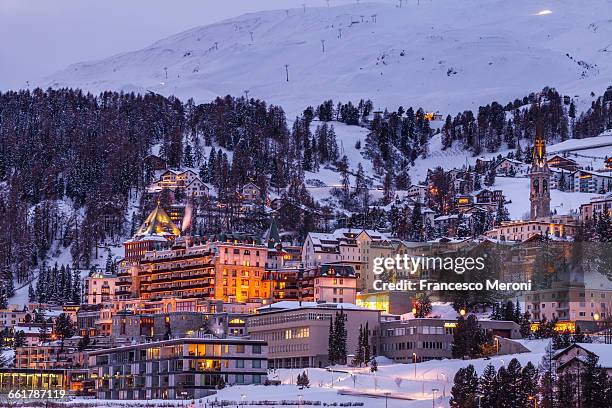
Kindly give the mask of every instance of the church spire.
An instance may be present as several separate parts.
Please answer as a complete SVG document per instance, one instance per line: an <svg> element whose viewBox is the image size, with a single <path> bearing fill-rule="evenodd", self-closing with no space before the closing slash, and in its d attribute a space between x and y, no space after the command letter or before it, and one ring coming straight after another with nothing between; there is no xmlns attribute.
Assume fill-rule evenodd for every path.
<svg viewBox="0 0 612 408"><path fill-rule="evenodd" d="M534 166L542 168L546 165L546 145L545 140L543 135L542 126L539 122L536 125L536 134L534 143L533 156L532 161Z"/></svg>
<svg viewBox="0 0 612 408"><path fill-rule="evenodd" d="M536 110L536 133L534 143L532 164L530 170L530 200L531 206L530 217L532 220L549 217L550 215L550 188L551 172L547 165L546 146L540 114L540 104L538 99Z"/></svg>

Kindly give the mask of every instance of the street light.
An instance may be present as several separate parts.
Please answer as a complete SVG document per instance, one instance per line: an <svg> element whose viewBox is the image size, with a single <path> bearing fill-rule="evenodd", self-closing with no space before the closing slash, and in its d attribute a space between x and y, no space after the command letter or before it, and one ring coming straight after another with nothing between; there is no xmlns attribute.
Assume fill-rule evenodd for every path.
<svg viewBox="0 0 612 408"><path fill-rule="evenodd" d="M300 408L302 405L302 401L303 395L301 394L299 394L297 395L299 404L298 403L298 408Z"/></svg>
<svg viewBox="0 0 612 408"><path fill-rule="evenodd" d="M435 408L435 396L436 392L440 391L439 390L438 388L432 388L432 408Z"/></svg>
<svg viewBox="0 0 612 408"><path fill-rule="evenodd" d="M386 392L384 393L385 399L385 408L388 408L388 397L390 394L390 392Z"/></svg>
<svg viewBox="0 0 612 408"><path fill-rule="evenodd" d="M414 377L416 381L417 375L417 356L416 352L414 352L412 353L414 365Z"/></svg>
<svg viewBox="0 0 612 408"><path fill-rule="evenodd" d="M533 399L534 404L534 408L537 408L537 398L536 400L535 396L529 395L528 398L529 401L532 401Z"/></svg>
<svg viewBox="0 0 612 408"><path fill-rule="evenodd" d="M495 336L496 350L496 355L499 355L499 337L497 336Z"/></svg>
<svg viewBox="0 0 612 408"><path fill-rule="evenodd" d="M461 308L459 312L461 316L465 316L466 312L465 308Z"/></svg>

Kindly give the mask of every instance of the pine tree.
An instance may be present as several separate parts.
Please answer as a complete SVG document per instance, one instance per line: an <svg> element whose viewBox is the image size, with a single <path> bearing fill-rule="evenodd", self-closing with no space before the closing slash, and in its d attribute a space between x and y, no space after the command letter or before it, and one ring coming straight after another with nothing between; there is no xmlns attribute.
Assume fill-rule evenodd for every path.
<svg viewBox="0 0 612 408"><path fill-rule="evenodd" d="M28 288L28 301L31 303L36 302L36 294L32 286L31 282L30 281Z"/></svg>
<svg viewBox="0 0 612 408"><path fill-rule="evenodd" d="M497 385L497 373L495 368L492 364L488 364L479 380L479 393L482 397L480 403L480 408L497 408L497 401L499 397L499 393L504 391Z"/></svg>
<svg viewBox="0 0 612 408"><path fill-rule="evenodd" d="M517 406L526 406L522 404L524 395L524 390L522 390L521 377L521 363L515 358L513 358L506 367L506 374L503 386L504 392L504 398L511 402Z"/></svg>
<svg viewBox="0 0 612 408"><path fill-rule="evenodd" d="M510 217L509 212L504 203L502 199L498 203L497 209L495 217L495 225L498 226L502 224L503 222L510 221Z"/></svg>
<svg viewBox="0 0 612 408"><path fill-rule="evenodd" d="M450 407L453 408L477 408L478 404L478 377L473 365L469 364L466 368L460 368L455 375L454 382L451 392Z"/></svg>
<svg viewBox="0 0 612 408"><path fill-rule="evenodd" d="M584 370L581 371L582 376L581 380L582 392L581 390L582 404L582 408L598 408L608 406L607 393L610 386L609 380L606 369L602 368L598 363L599 357L593 353L588 353L584 366Z"/></svg>
<svg viewBox="0 0 612 408"><path fill-rule="evenodd" d="M81 286L80 273L78 269L75 269L73 273L73 277L72 284L73 282L72 295L72 303L75 304L81 304Z"/></svg>
<svg viewBox="0 0 612 408"><path fill-rule="evenodd" d="M520 382L520 396L519 400L523 407L529 405L529 398L537 398L538 392L538 386L539 372L531 362L527 362L523 368L520 374L521 375Z"/></svg>
<svg viewBox="0 0 612 408"><path fill-rule="evenodd" d="M432 305L431 300L428 295L424 292L419 292L415 297L413 303L413 308L416 309L415 318L423 318L427 317L432 310Z"/></svg>
<svg viewBox="0 0 612 408"><path fill-rule="evenodd" d="M345 315L342 309L336 313L336 317L334 326L334 330L335 344L337 352L337 363L344 364L346 363L347 349L347 334L345 324Z"/></svg>
<svg viewBox="0 0 612 408"><path fill-rule="evenodd" d="M421 203L417 201L414 205L411 216L411 220L410 224L411 228L410 240L416 242L422 242L424 238L424 228L422 211L421 207Z"/></svg>
<svg viewBox="0 0 612 408"><path fill-rule="evenodd" d="M330 365L334 365L338 362L338 357L336 345L336 338L335 333L336 333L334 325L334 321L332 317L330 317L329 325L328 346L328 359Z"/></svg>
<svg viewBox="0 0 612 408"><path fill-rule="evenodd" d="M64 313L61 313L56 320L55 325L55 331L60 341L60 350L64 350L64 343L66 339L72 337L75 333L76 329L72 321L68 315Z"/></svg>
<svg viewBox="0 0 612 408"><path fill-rule="evenodd" d="M369 335L369 325L367 321L364 328L363 337L363 347L364 363L367 367L371 359L371 353Z"/></svg>
<svg viewBox="0 0 612 408"><path fill-rule="evenodd" d="M304 371L302 374L298 374L297 381L297 386L301 387L299 388L309 387L310 383L307 373Z"/></svg>
<svg viewBox="0 0 612 408"><path fill-rule="evenodd" d="M361 324L359 327L358 343L354 358L352 362L353 365L361 367L364 361L364 355L363 342L364 338L363 327Z"/></svg>
<svg viewBox="0 0 612 408"><path fill-rule="evenodd" d="M577 406L576 402L577 398L576 385L578 382L574 375L568 372L559 375L556 387L556 396L555 401L562 403L564 407L573 407ZM559 406L559 403L553 402L555 408Z"/></svg>

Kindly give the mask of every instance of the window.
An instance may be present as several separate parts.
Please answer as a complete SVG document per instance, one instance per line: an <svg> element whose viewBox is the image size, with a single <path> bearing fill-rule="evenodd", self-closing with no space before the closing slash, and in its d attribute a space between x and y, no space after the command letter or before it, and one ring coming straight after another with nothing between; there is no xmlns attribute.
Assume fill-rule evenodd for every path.
<svg viewBox="0 0 612 408"><path fill-rule="evenodd" d="M236 368L244 368L244 360L237 360L236 363Z"/></svg>
<svg viewBox="0 0 612 408"><path fill-rule="evenodd" d="M236 353L244 353L245 351L245 346L242 344L240 344L236 346Z"/></svg>
<svg viewBox="0 0 612 408"><path fill-rule="evenodd" d="M242 374L236 374L235 379L236 377L236 383L240 384L244 384L244 375Z"/></svg>
<svg viewBox="0 0 612 408"><path fill-rule="evenodd" d="M253 375L252 378L253 381L251 381L255 384L260 384L261 382L261 375Z"/></svg>
<svg viewBox="0 0 612 408"><path fill-rule="evenodd" d="M252 348L252 353L257 354L261 354L261 345L253 345Z"/></svg>
<svg viewBox="0 0 612 408"><path fill-rule="evenodd" d="M261 368L261 360L253 360L252 364L252 368Z"/></svg>

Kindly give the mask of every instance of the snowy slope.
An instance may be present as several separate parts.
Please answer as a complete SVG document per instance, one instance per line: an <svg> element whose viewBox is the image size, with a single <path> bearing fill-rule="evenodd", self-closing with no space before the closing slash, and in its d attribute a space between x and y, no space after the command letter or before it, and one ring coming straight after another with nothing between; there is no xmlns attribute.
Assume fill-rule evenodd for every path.
<svg viewBox="0 0 612 408"><path fill-rule="evenodd" d="M371 98L377 108L404 106L420 106L446 114L498 100L504 103L548 85L572 96L577 95L579 105L588 106L591 91L600 94L612 81L612 2L605 0L591 0L588 8L576 1L526 0L468 0L405 1L400 9L397 1L381 0L375 3L359 3L338 7L283 10L252 13L207 26L199 27L161 40L146 48L97 61L75 64L41 81L40 85L81 87L95 92L110 89L142 92L146 90L204 101L225 94L241 95L249 89L249 95L282 105L292 117L307 105L320 103L325 97L344 101ZM289 64L289 83L285 76L285 64ZM323 53L321 40L326 40Z"/></svg>

